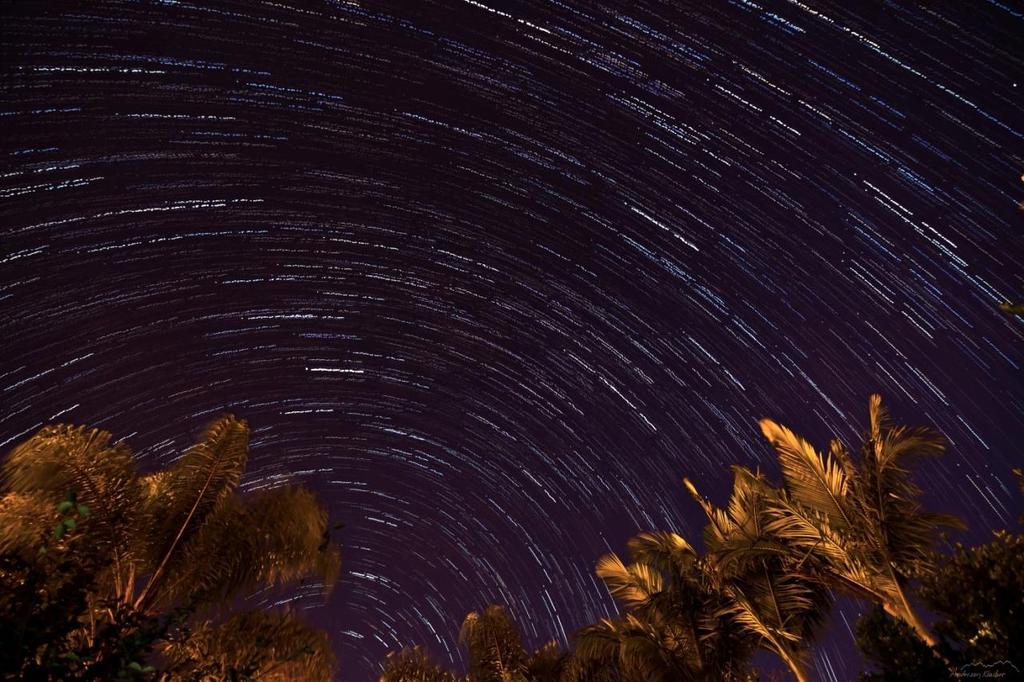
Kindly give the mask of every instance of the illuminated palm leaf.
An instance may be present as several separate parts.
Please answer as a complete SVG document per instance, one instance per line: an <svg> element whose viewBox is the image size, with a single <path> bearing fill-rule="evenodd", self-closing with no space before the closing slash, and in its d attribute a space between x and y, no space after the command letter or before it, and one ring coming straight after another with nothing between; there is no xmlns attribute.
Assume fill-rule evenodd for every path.
<svg viewBox="0 0 1024 682"><path fill-rule="evenodd" d="M807 678L804 668L805 650L800 646L804 641L792 625L786 622L787 614L793 610L800 613L815 609L814 603L803 594L805 587L801 585L789 594L779 578L774 576L764 582L744 586L738 583L731 583L725 588L730 600L720 614L732 620L757 639L760 646L779 655L794 674L798 682L805 682Z"/></svg>
<svg viewBox="0 0 1024 682"><path fill-rule="evenodd" d="M823 622L830 605L827 590L819 583L806 577L802 569L798 544L780 541L778 531L773 529L772 507L783 493L771 489L761 476L743 467L734 467L734 485L727 511L718 510L698 494L691 482L687 487L701 504L716 532L705 534L708 540L706 564L725 598L715 615L738 626L756 645L777 654L800 680L806 679L802 661L805 648Z"/></svg>
<svg viewBox="0 0 1024 682"><path fill-rule="evenodd" d="M715 572L724 577L742 573L752 564L758 567L766 560L774 561L792 555L792 547L780 541L776 533L771 532L768 526L772 519L771 510L781 492L768 485L762 475L740 466L733 466L734 483L727 510L717 510L705 501L712 514L709 518L715 528L724 528L726 532L717 532L711 535L707 544L709 552L713 557Z"/></svg>
<svg viewBox="0 0 1024 682"><path fill-rule="evenodd" d="M123 443L109 444L111 435L104 431L63 425L45 427L36 434L12 450L3 464L2 472L5 491L32 495L50 501L55 507L71 491L79 502L91 511L89 522L93 541L97 551L111 553L120 551L127 543L128 525L124 522L131 518L139 503L134 483L137 476L131 450Z"/></svg>
<svg viewBox="0 0 1024 682"><path fill-rule="evenodd" d="M720 543L730 534L732 522L724 512L716 508L705 498L700 494L695 486L688 478L683 478L683 484L692 497L705 512L710 522L704 529L704 539L706 544L712 545Z"/></svg>
<svg viewBox="0 0 1024 682"><path fill-rule="evenodd" d="M663 577L654 567L642 563L624 564L619 557L609 553L598 560L596 573L605 583L613 597L628 609L636 609L647 605L653 597L663 589Z"/></svg>
<svg viewBox="0 0 1024 682"><path fill-rule="evenodd" d="M858 467L839 443L833 442L828 456L819 455L807 442L770 420L762 420L762 431L777 451L787 490L773 502L768 529L783 541L806 552L808 560L836 586L881 604L890 614L908 623L928 644L934 641L914 612L905 595L903 582L931 566L931 544L941 526L962 526L956 517L922 512L919 501L922 492L911 480L908 466L920 458L935 456L943 451L943 440L929 429L894 426L878 394L869 398L869 424Z"/></svg>
<svg viewBox="0 0 1024 682"><path fill-rule="evenodd" d="M131 450L123 443L110 444L111 433L79 426L56 425L42 428L33 436L13 449L4 462L2 471L5 492L29 494L41 503L48 503L52 510L71 493L75 496L76 504L88 510L88 518L83 520L83 526L88 526L91 550L110 559L110 566L96 577L99 589L113 594L123 590L125 576L134 559L132 526L138 514L139 502L135 465Z"/></svg>
<svg viewBox="0 0 1024 682"><path fill-rule="evenodd" d="M183 559L181 549L187 540L198 531L207 517L220 502L232 494L242 475L247 457L249 432L246 422L227 414L213 423L160 482L160 502L157 531L161 544L157 563L149 580L135 601L135 607L144 609L153 602L167 572Z"/></svg>
<svg viewBox="0 0 1024 682"><path fill-rule="evenodd" d="M250 611L233 616L219 625L203 622L181 641L173 642L160 651L169 665L165 678L174 682L199 679L204 680L255 679L271 682L286 682L298 680L327 682L331 679L334 661L326 633L309 627L290 614L266 611Z"/></svg>
<svg viewBox="0 0 1024 682"><path fill-rule="evenodd" d="M249 495L226 497L208 517L196 533L182 548L182 558L168 574L159 600L162 604L171 604L189 600L196 604L229 600L241 591L260 585L278 585L313 576L320 576L328 590L333 586L340 568L340 558L336 545L325 542L328 532L328 521L325 510L309 490L299 487L282 487ZM209 556L220 556L218 561L207 561Z"/></svg>
<svg viewBox="0 0 1024 682"><path fill-rule="evenodd" d="M602 657L612 656L621 679L635 680L670 679L734 679L728 676L745 669L749 649L738 629L718 616L722 603L721 592L706 563L682 537L668 532L642 533L628 542L633 563L627 565L615 555L607 555L598 562L597 574L604 582L612 595L628 612L625 619L603 622L582 632L577 643L584 642L584 658L580 660L578 648L570 667L571 679L604 680L599 663Z"/></svg>
<svg viewBox="0 0 1024 682"><path fill-rule="evenodd" d="M809 443L786 428L769 419L761 419L760 424L762 432L776 450L785 483L791 494L803 504L825 514L833 527L839 529L854 526L848 498L849 487L846 474L841 464L831 455L821 455Z"/></svg>
<svg viewBox="0 0 1024 682"><path fill-rule="evenodd" d="M652 566L665 573L685 573L691 571L698 558L696 551L685 539L674 533L664 531L643 532L629 540L627 546L631 556L636 562Z"/></svg>
<svg viewBox="0 0 1024 682"><path fill-rule="evenodd" d="M48 426L14 449L3 463L0 501L0 553L36 560L50 552L61 556L53 561L79 563L86 592L81 612L74 612L75 626L54 646L88 647L107 624L131 640L145 617L129 605L133 602L165 620L173 610L215 604L227 605L240 589L279 584L314 575L322 577L328 590L339 570L338 549L328 538L326 513L310 492L300 488L275 489L244 498L234 494L245 462L249 431L244 422L229 416L216 421L176 465L167 470L139 477L127 446L109 443L110 434L82 427ZM248 612L218 625L207 621L194 630L173 625L169 639L155 646L190 672L166 679L225 679L231 670L257 670L261 679L329 679L331 660L324 636L281 613ZM139 576L150 579L136 597L135 583ZM102 648L89 655L102 666ZM54 523L60 518L62 528L73 532L59 533Z"/></svg>
<svg viewBox="0 0 1024 682"><path fill-rule="evenodd" d="M575 637L574 660L569 669L569 680L584 680L599 679L592 672L614 670L620 677L607 679L619 679L630 682L663 682L694 680L698 679L699 672L690 667L684 659L674 653L675 649L667 633L649 622L641 620L631 615L627 615L621 620L603 619L596 624L582 629Z"/></svg>
<svg viewBox="0 0 1024 682"><path fill-rule="evenodd" d="M41 539L51 532L58 519L57 506L46 496L35 493L8 493L0 497L0 555L15 555L27 560L35 554L41 545Z"/></svg>

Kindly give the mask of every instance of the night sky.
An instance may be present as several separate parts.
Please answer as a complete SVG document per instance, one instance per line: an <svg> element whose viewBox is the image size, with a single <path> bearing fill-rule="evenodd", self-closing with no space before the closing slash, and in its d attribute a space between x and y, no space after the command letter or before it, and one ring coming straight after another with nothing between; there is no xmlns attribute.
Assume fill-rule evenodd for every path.
<svg viewBox="0 0 1024 682"><path fill-rule="evenodd" d="M1024 5L1014 0L934 2L476 2L4 2L0 182L0 396L3 451L48 422L98 425L126 438L148 467L169 463L212 418L229 410L249 420L254 433L246 489L292 481L317 489L342 529L343 577L328 600L311 584L293 602L332 634L343 680L372 680L386 651L422 642L440 661L463 665L455 634L466 611L506 603L532 645L559 638L615 609L593 572L595 560L641 529L672 529L697 542L705 517L680 486L684 474L722 503L736 462L779 474L755 420L772 416L823 447L833 434L857 446L871 392L881 392L898 422L935 425L951 442L947 455L919 470L930 503L969 521L968 542L983 541L991 528L1013 526L1022 506L1008 469L1024 460L1024 319L1005 316L996 304L1024 298ZM862 666L847 630L862 607L845 601L812 659L820 680L850 680Z"/></svg>

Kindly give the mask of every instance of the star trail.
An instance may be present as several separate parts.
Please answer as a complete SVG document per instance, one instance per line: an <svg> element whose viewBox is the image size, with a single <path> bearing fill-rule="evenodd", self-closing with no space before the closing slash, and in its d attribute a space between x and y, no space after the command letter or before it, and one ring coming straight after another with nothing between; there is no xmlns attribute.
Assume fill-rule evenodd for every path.
<svg viewBox="0 0 1024 682"><path fill-rule="evenodd" d="M497 2L215 2L6 3L3 12L0 291L4 353L0 369L3 450L51 421L100 426L124 437L151 466L172 462L206 423L225 410L248 419L254 431L247 490L296 480L317 490L343 529L343 577L330 599L308 584L287 601L330 632L344 680L374 680L385 652L422 642L441 662L463 665L455 634L466 612L503 602L535 646L616 611L593 571L594 561L641 529L672 529L696 541L705 518L681 488L684 474L722 501L734 462L778 473L756 419L771 416L823 446L831 436L858 443L869 393L882 392L897 420L937 427L950 441L947 456L920 469L930 502L967 519L971 542L1014 524L1021 507L1008 470L1021 462L1024 319L1001 313L997 304L1024 298L1024 8L1018 2ZM861 665L848 631L863 606L841 601L834 625L813 651L814 676L822 680L852 680Z"/></svg>

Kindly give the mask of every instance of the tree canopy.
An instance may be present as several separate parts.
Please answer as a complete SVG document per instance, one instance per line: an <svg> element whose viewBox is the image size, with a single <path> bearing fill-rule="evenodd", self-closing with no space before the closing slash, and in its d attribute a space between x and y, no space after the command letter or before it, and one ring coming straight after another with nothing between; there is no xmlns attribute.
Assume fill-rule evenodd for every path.
<svg viewBox="0 0 1024 682"><path fill-rule="evenodd" d="M327 513L310 490L289 485L244 495L237 492L248 455L249 430L246 422L228 414L214 421L174 465L151 473L140 473L129 447L103 430L64 425L47 426L12 450L0 468L0 641L0 668L26 679L78 679L152 677L166 680L247 678L328 680L335 664L325 634L304 624L293 613L245 610L227 614L255 586L281 589L300 578L317 578L329 592L341 568L338 546L329 540Z"/></svg>
<svg viewBox="0 0 1024 682"><path fill-rule="evenodd" d="M717 507L687 478L682 484L707 517L701 551L695 542L667 529L641 532L629 540L627 561L612 553L598 559L595 571L621 609L620 615L580 628L566 653L548 644L554 664L541 675L531 668L517 628L498 606L467 617L461 640L468 646L469 670L465 679L431 661L420 647L392 653L385 662L382 682L484 681L571 682L739 681L759 679L750 662L758 648L777 656L799 682L810 679L807 656L827 620L833 592L843 592L864 601L868 611L858 624L858 645L875 670L864 674L864 680L952 679L972 664L999 664L1023 671L1024 545L1021 536L1000 531L991 544L970 548L957 545L952 557L937 553L934 545L945 529L964 527L958 518L922 508L922 491L913 480L914 468L930 463L945 450L942 438L929 428L900 426L892 422L878 395L869 398L867 425L855 455L836 439L822 452L786 427L768 418L760 421L761 431L777 455L782 483L774 485L764 473L733 465L733 489L725 507ZM938 618L930 629L914 607L915 596Z"/></svg>

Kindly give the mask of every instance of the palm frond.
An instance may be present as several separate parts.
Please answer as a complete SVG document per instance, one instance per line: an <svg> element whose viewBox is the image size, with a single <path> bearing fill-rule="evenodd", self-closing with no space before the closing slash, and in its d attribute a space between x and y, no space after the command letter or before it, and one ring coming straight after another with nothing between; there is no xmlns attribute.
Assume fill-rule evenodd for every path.
<svg viewBox="0 0 1024 682"><path fill-rule="evenodd" d="M732 531L732 521L725 512L716 508L705 498L699 492L696 487L687 477L683 479L684 486L692 497L704 511L710 522L706 527L704 533L705 542L711 547L724 541Z"/></svg>
<svg viewBox="0 0 1024 682"><path fill-rule="evenodd" d="M208 427L199 440L168 473L161 483L166 499L161 501L163 518L158 533L162 541L158 561L152 575L135 602L135 608L143 608L153 599L168 568L180 558L178 552L183 545L198 529L206 518L219 503L233 493L243 473L248 452L249 432L247 422L226 414Z"/></svg>
<svg viewBox="0 0 1024 682"><path fill-rule="evenodd" d="M2 467L3 486L13 493L26 493L49 502L56 507L66 496L73 495L77 507L88 509L88 518L83 521L81 531L88 529L90 549L98 555L109 557L110 566L97 581L103 592L115 594L121 591L128 566L132 563L134 540L131 532L139 511L139 504L134 457L125 443L111 444L109 432L82 426L56 425L45 427L10 452Z"/></svg>
<svg viewBox="0 0 1024 682"><path fill-rule="evenodd" d="M0 497L0 555L15 555L27 560L35 556L58 520L57 505L47 496L36 493L8 493Z"/></svg>
<svg viewBox="0 0 1024 682"><path fill-rule="evenodd" d="M857 466L850 454L842 442L837 439L831 439L830 444L829 451L831 455L840 465L847 478L848 485L851 489L855 489L858 476Z"/></svg>
<svg viewBox="0 0 1024 682"><path fill-rule="evenodd" d="M780 629L774 620L767 617L768 611L759 608L752 599L748 597L743 588L738 585L730 585L725 590L731 599L720 609L719 614L733 619L752 635L764 641L769 643L769 648L773 650L779 647L781 640L789 639L794 642L799 641L798 635Z"/></svg>
<svg viewBox="0 0 1024 682"><path fill-rule="evenodd" d="M741 534L751 539L759 538L762 534L761 529L761 524L764 508L764 498L770 494L768 487L763 478L743 466L734 465L732 469L734 476L733 487L727 509L727 513L734 528L734 533Z"/></svg>
<svg viewBox="0 0 1024 682"><path fill-rule="evenodd" d="M132 517L139 503L133 485L136 476L134 460L130 449L124 443L110 444L111 435L107 432L82 426L57 425L45 427L12 450L2 465L3 486L7 491L44 497L56 505L69 493L74 493L77 501L89 508L91 535L97 551L113 553L127 544L125 521Z"/></svg>
<svg viewBox="0 0 1024 682"><path fill-rule="evenodd" d="M880 394L871 394L869 398L869 433L871 441L879 441L882 433L890 427L891 423L887 409L882 404L882 399Z"/></svg>
<svg viewBox="0 0 1024 682"><path fill-rule="evenodd" d="M833 567L849 562L857 550L842 533L833 531L826 516L815 510L804 506L784 496L780 496L772 504L768 512L766 531L783 542L805 553L808 561L823 560Z"/></svg>
<svg viewBox="0 0 1024 682"><path fill-rule="evenodd" d="M771 519L770 507L781 493L769 485L762 475L742 466L733 466L734 483L727 511L717 512L728 519L726 534L717 534L708 543L708 552L714 563L716 571L726 578L746 572L751 565L760 566L766 559L777 560L794 554L792 548L766 529Z"/></svg>
<svg viewBox="0 0 1024 682"><path fill-rule="evenodd" d="M226 601L239 592L260 585L278 585L315 576L322 578L327 593L333 586L340 568L340 554L336 544L329 542L327 513L311 491L301 487L283 487L262 491L252 495L226 497L207 518L198 531L182 548L182 560L169 570L159 599L164 603ZM221 556L215 563L205 559L212 555Z"/></svg>
<svg viewBox="0 0 1024 682"><path fill-rule="evenodd" d="M696 671L679 658L666 638L664 633L651 624L631 615L619 620L604 619L579 631L575 637L574 668L614 670L620 674L619 679L634 681L682 681L697 679Z"/></svg>
<svg viewBox="0 0 1024 682"><path fill-rule="evenodd" d="M641 563L625 565L617 555L608 554L601 557L597 562L596 573L602 580L613 597L628 610L644 607L653 596L662 591L664 586L662 575L652 566Z"/></svg>
<svg viewBox="0 0 1024 682"><path fill-rule="evenodd" d="M927 427L915 427L897 426L882 432L881 438L877 441L879 449L878 459L881 469L897 462L901 467L905 467L919 459L941 456L945 450L945 439L941 434Z"/></svg>
<svg viewBox="0 0 1024 682"><path fill-rule="evenodd" d="M292 614L262 610L239 613L219 625L203 623L182 640L168 643L161 651L169 666L169 679L177 681L200 679L256 679L277 682L286 682L299 679L311 682L330 681L334 664L333 654L325 632L311 628L300 621Z"/></svg>
<svg viewBox="0 0 1024 682"><path fill-rule="evenodd" d="M921 490L912 480L909 465L918 459L940 455L944 450L944 440L939 433L924 427L893 426L883 413L883 418L872 418L871 438L864 443L860 498L865 520L864 541L876 557L876 563L904 578L932 565L931 548L940 527L963 528L962 521L950 515L932 514L923 511L920 504ZM882 409L877 396L872 396L872 412Z"/></svg>
<svg viewBox="0 0 1024 682"><path fill-rule="evenodd" d="M568 678L574 682L588 682L593 679L603 679L598 677L599 672L617 673L620 666L619 656L620 640L619 627L616 623L607 619L601 619L596 623L583 628L575 634L572 660L569 665ZM609 674L606 679L619 679Z"/></svg>
<svg viewBox="0 0 1024 682"><path fill-rule="evenodd" d="M790 494L800 502L827 515L831 524L837 528L854 526L850 502L847 497L849 488L847 478L842 466L830 455L822 456L805 440L796 435L789 429L769 419L761 419L760 424L763 434L776 450L783 476Z"/></svg>
<svg viewBox="0 0 1024 682"><path fill-rule="evenodd" d="M654 531L652 532L643 532L631 538L627 543L631 558L636 562L654 567L667 574L676 573L681 574L690 570L697 559L697 554L693 547L683 538L675 533L664 531Z"/></svg>

